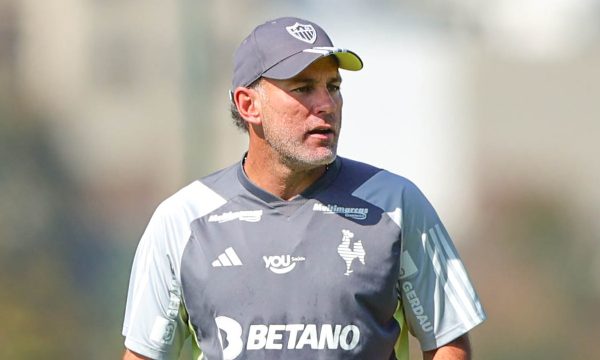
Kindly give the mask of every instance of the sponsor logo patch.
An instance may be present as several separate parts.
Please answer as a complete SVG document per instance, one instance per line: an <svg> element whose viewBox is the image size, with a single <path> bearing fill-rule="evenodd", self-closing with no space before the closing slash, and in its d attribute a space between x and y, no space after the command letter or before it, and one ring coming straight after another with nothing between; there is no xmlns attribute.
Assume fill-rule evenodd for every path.
<svg viewBox="0 0 600 360"><path fill-rule="evenodd" d="M238 358L244 350L248 351L259 350L280 350L284 349L291 350L314 349L312 350L340 349L348 351L355 349L360 341L360 330L357 325L323 324L253 324L249 326L246 338L242 338L244 333L241 325L234 319L224 316L220 316L214 319L219 330L219 338L225 360L233 360Z"/></svg>
<svg viewBox="0 0 600 360"><path fill-rule="evenodd" d="M262 210L250 210L246 211L228 212L218 215L211 215L208 220L210 222L215 222L222 223L237 220L249 222L258 222L261 220L263 212Z"/></svg>
<svg viewBox="0 0 600 360"><path fill-rule="evenodd" d="M157 316L154 321L150 336L150 339L156 342L163 344L171 345L173 343L175 332L177 325L176 321Z"/></svg>
<svg viewBox="0 0 600 360"><path fill-rule="evenodd" d="M295 257L290 255L281 255L279 256L263 256L263 260L265 263L265 267L274 273L279 274L284 274L289 272L293 270L298 262L301 262L306 260L304 257L300 256Z"/></svg>
<svg viewBox="0 0 600 360"><path fill-rule="evenodd" d="M407 281L403 283L402 288L408 301L410 305L411 310L419 322L419 324L423 331L428 332L433 331L433 327L429 318L426 314L423 306L411 282Z"/></svg>
<svg viewBox="0 0 600 360"><path fill-rule="evenodd" d="M404 279L409 277L417 273L419 271L418 270L408 251L405 250L402 254L401 256L401 260L400 265L401 266L399 278Z"/></svg>
<svg viewBox="0 0 600 360"><path fill-rule="evenodd" d="M358 220L366 220L368 213L368 208L360 208L344 207L333 204L328 204L316 203L313 207L313 211L320 212L327 214L341 214L348 218L352 218Z"/></svg>

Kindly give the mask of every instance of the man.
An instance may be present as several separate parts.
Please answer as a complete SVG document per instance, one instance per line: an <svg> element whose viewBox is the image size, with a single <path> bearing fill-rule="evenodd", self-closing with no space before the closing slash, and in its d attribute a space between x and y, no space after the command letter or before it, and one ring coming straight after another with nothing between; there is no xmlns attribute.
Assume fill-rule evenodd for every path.
<svg viewBox="0 0 600 360"><path fill-rule="evenodd" d="M342 113L341 78L338 69L361 70L363 61L353 52L334 47L326 33L316 23L296 18L281 18L258 26L236 50L231 96L234 119L249 135L249 148L241 162L188 185L158 206L141 240L134 260L123 331L126 349L124 359L176 359L183 342L190 335L196 358L216 359L408 359L408 331L420 340L424 359L470 359L469 331L486 317L454 247L433 208L414 184L390 172L336 156Z"/></svg>

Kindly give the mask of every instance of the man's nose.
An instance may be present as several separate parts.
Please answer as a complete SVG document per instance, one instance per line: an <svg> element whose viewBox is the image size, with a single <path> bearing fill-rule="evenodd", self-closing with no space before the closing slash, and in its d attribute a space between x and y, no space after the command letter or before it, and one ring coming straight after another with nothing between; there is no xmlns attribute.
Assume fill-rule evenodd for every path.
<svg viewBox="0 0 600 360"><path fill-rule="evenodd" d="M330 90L326 88L322 88L315 93L315 97L313 105L314 111L317 114L329 114L334 113L338 105L338 95L329 91Z"/></svg>

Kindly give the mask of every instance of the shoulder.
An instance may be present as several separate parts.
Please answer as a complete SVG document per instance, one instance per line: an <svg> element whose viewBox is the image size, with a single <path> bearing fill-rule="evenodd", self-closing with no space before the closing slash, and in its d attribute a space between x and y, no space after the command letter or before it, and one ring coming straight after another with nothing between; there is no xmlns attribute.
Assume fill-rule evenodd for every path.
<svg viewBox="0 0 600 360"><path fill-rule="evenodd" d="M182 217L189 221L202 216L226 203L229 196L222 189L232 188L231 183L236 182L236 176L235 165L225 168L193 182L182 188L161 202L157 208L156 212L159 216L168 217Z"/></svg>
<svg viewBox="0 0 600 360"><path fill-rule="evenodd" d="M358 183L354 192L368 192L375 191L379 192L383 191L386 194L394 193L401 194L408 192L413 193L420 193L419 188L410 180L403 176L396 174L385 169L379 168L369 164L345 158L341 158L342 166L341 174L346 182L347 179L353 179Z"/></svg>
<svg viewBox="0 0 600 360"><path fill-rule="evenodd" d="M404 177L383 169L367 164L347 159L342 159L342 170L340 176L343 182L357 183L357 185L352 184L351 195L376 206L386 212L398 226L402 226L402 217L404 212L410 212L422 207L428 203L424 196L417 186L411 181Z"/></svg>
<svg viewBox="0 0 600 360"><path fill-rule="evenodd" d="M222 199L219 195L199 180L193 182L182 188L170 196L160 203L157 209L160 212L166 212L164 213L183 211L189 210L213 203L218 202Z"/></svg>

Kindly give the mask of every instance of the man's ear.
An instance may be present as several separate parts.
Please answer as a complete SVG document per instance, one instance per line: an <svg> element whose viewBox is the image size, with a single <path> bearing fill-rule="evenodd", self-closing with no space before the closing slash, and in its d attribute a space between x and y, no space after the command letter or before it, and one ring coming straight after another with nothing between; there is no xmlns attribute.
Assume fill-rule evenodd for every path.
<svg viewBox="0 0 600 360"><path fill-rule="evenodd" d="M233 99L237 107L239 113L243 119L249 123L249 125L261 125L261 99L257 90L243 87L239 87L234 90Z"/></svg>

